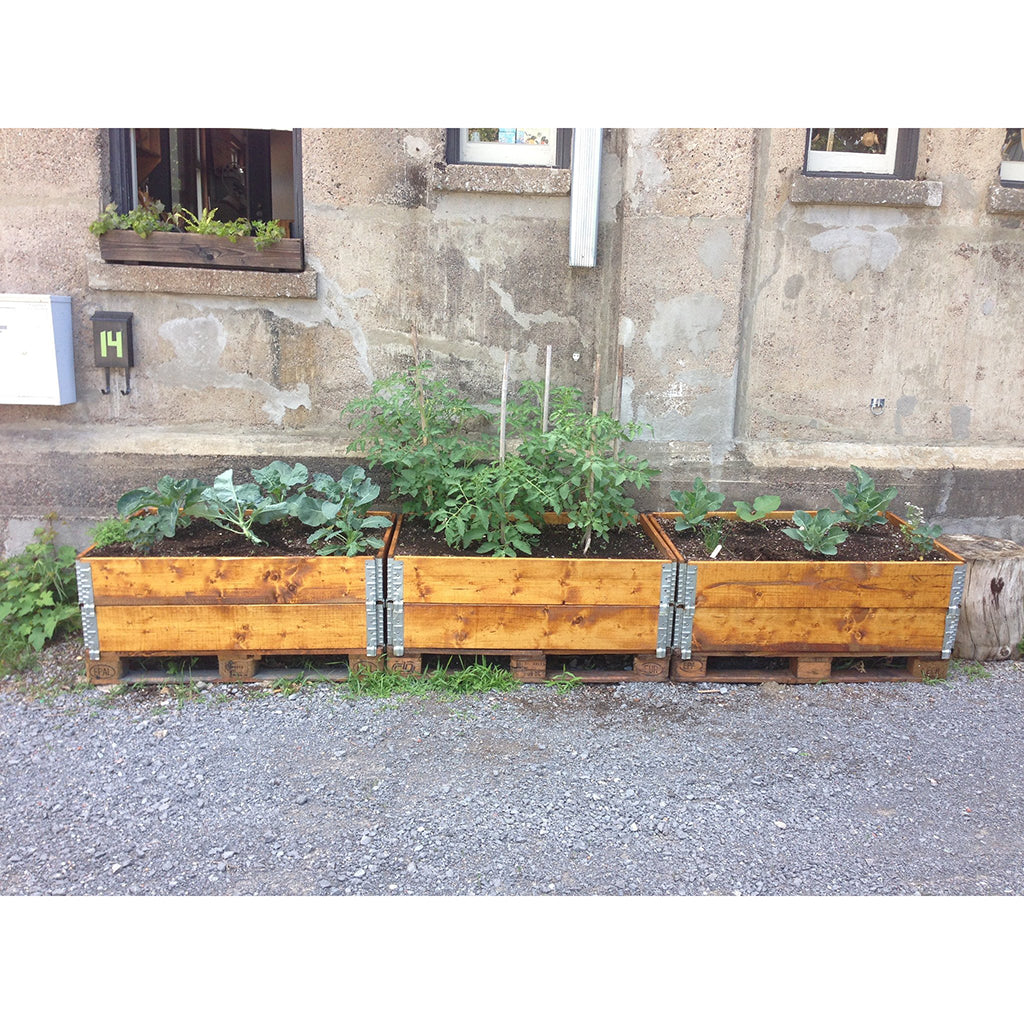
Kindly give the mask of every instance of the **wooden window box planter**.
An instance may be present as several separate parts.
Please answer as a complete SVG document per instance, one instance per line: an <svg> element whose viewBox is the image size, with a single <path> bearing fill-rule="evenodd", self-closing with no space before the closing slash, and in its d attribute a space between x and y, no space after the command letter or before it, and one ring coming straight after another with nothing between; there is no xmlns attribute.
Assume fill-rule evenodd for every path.
<svg viewBox="0 0 1024 1024"><path fill-rule="evenodd" d="M362 659L374 659L383 654L383 558L320 556L182 557L105 557L92 554L93 547L78 556L76 567L90 682L109 683L120 677L123 658L217 655L222 679L249 679L262 655L348 655L350 665Z"/></svg>
<svg viewBox="0 0 1024 1024"><path fill-rule="evenodd" d="M514 654L529 661L530 654L632 654L644 659L650 671L667 673L678 551L643 515L638 526L651 541L650 558L534 557L497 558L471 555L416 555L402 552L401 516L386 550L387 572L387 625L389 664L415 672L419 653Z"/></svg>
<svg viewBox="0 0 1024 1024"><path fill-rule="evenodd" d="M274 271L300 271L305 268L302 238L281 239L261 251L256 249L254 237L243 237L234 241L218 236L168 231L154 232L145 239L132 230L114 229L99 236L100 255L108 262L182 266L219 269L240 269Z"/></svg>
<svg viewBox="0 0 1024 1024"><path fill-rule="evenodd" d="M954 640L965 571L962 558L938 543L944 561L843 561L841 548L834 558L810 561L718 561L711 559L687 559L680 568L673 643L680 664L672 669L674 679L703 675L703 663L709 655L751 655L793 659L796 674L807 679L827 677L832 659L838 657L901 657L915 661L916 667L944 677ZM735 513L719 512L710 516L736 520ZM679 513L659 513L656 519L671 520ZM779 512L770 518L790 518L792 513ZM896 525L903 521L889 512L888 519Z"/></svg>

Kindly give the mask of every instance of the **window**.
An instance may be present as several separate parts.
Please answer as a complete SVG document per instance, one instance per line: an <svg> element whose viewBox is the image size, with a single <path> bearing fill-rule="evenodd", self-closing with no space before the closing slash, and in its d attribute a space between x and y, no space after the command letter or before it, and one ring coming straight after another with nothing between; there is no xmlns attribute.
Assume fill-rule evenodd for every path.
<svg viewBox="0 0 1024 1024"><path fill-rule="evenodd" d="M216 209L220 222L241 218L282 221L289 237L301 236L301 193L299 187L298 131L230 128L132 128L111 130L111 197L122 213L133 209L145 195L160 201L169 212L176 203L194 213Z"/></svg>
<svg viewBox="0 0 1024 1024"><path fill-rule="evenodd" d="M805 160L805 173L811 175L848 176L907 179L915 176L919 131L914 129L880 128L812 128L808 130Z"/></svg>
<svg viewBox="0 0 1024 1024"><path fill-rule="evenodd" d="M548 128L457 128L448 130L446 150L446 159L449 164L465 163L499 165L569 167L572 130Z"/></svg>
<svg viewBox="0 0 1024 1024"><path fill-rule="evenodd" d="M1007 128L1001 154L1000 173L1000 184L1015 186L1024 186L1024 149L1022 149L1021 128Z"/></svg>

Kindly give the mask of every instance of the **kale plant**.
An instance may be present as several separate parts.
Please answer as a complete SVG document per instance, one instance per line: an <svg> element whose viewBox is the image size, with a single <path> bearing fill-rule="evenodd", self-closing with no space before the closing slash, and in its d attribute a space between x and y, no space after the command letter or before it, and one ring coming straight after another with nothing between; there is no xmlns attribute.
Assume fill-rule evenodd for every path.
<svg viewBox="0 0 1024 1024"><path fill-rule="evenodd" d="M796 510L793 514L794 527L784 527L783 532L801 543L805 549L813 553L829 556L837 554L839 545L847 539L849 535L842 527L844 520L842 514L833 510L821 509L814 513Z"/></svg>
<svg viewBox="0 0 1024 1024"><path fill-rule="evenodd" d="M855 532L869 525L887 522L885 512L897 494L897 489L891 486L879 491L870 475L857 466L850 466L855 474L855 481L848 481L844 491L832 490L842 508L846 520Z"/></svg>
<svg viewBox="0 0 1024 1024"><path fill-rule="evenodd" d="M710 490L699 476L694 479L693 489L686 491L674 490L670 492L670 497L679 516L675 521L675 527L678 532L684 532L702 524L709 513L720 509L725 500L725 494Z"/></svg>

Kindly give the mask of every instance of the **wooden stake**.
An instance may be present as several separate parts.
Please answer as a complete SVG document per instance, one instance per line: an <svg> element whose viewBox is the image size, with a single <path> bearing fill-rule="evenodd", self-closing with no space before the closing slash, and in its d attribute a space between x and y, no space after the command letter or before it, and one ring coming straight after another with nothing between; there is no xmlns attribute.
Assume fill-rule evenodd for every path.
<svg viewBox="0 0 1024 1024"><path fill-rule="evenodd" d="M548 344L546 350L545 380L544 382L543 401L542 432L546 433L548 429L549 413L550 389L552 346Z"/></svg>
<svg viewBox="0 0 1024 1024"><path fill-rule="evenodd" d="M420 372L420 359L416 326L412 324L411 335L415 367L415 381L420 417L423 444L427 444L428 436L427 419L423 384Z"/></svg>
<svg viewBox="0 0 1024 1024"><path fill-rule="evenodd" d="M504 463L506 455L506 427L510 353L506 350L504 362L501 393L499 447L499 461Z"/></svg>
<svg viewBox="0 0 1024 1024"><path fill-rule="evenodd" d="M599 351L595 357L594 380L594 387L592 411L594 416L597 416L599 409L601 357ZM584 540L582 551L585 556L588 552L592 541L592 529L588 526L584 533ZM588 498L592 497L594 490L594 475L592 471L589 475L587 491ZM592 435L591 442L591 457L594 452L594 439Z"/></svg>

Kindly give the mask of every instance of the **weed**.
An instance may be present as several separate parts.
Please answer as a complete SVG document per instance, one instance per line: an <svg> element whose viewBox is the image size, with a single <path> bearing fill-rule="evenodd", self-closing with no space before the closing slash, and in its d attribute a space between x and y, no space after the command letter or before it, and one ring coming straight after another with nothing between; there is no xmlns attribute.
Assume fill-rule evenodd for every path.
<svg viewBox="0 0 1024 1024"><path fill-rule="evenodd" d="M910 503L906 503L905 510L906 521L900 527L901 532L907 541L913 545L919 552L919 558L923 558L926 553L933 549L935 542L942 532L942 528L937 525L928 525L923 522L923 509Z"/></svg>
<svg viewBox="0 0 1024 1024"><path fill-rule="evenodd" d="M56 544L55 514L50 514L47 526L36 529L35 540L20 554L0 561L0 673L23 671L34 664L36 655L46 643L80 623L74 568L75 552L71 546Z"/></svg>
<svg viewBox="0 0 1024 1024"><path fill-rule="evenodd" d="M582 680L567 670L561 672L554 676L546 682L547 686L555 688L561 695L572 691L582 684Z"/></svg>
<svg viewBox="0 0 1024 1024"><path fill-rule="evenodd" d="M976 661L959 661L953 662L957 667L961 668L968 679L982 679L991 678L992 674L983 663Z"/></svg>

